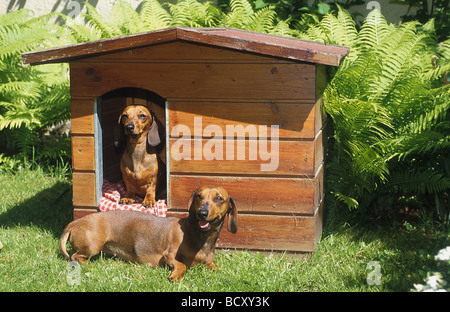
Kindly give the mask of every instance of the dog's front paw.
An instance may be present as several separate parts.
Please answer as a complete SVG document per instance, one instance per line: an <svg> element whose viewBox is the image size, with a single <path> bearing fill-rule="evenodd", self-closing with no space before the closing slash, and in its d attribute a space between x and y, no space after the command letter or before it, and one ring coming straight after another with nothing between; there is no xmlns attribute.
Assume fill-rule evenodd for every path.
<svg viewBox="0 0 450 312"><path fill-rule="evenodd" d="M119 202L119 204L133 204L135 201L135 199L129 198L121 198Z"/></svg>
<svg viewBox="0 0 450 312"><path fill-rule="evenodd" d="M221 270L221 268L217 266L212 262L208 264L206 264L204 265L210 269L217 270Z"/></svg>
<svg viewBox="0 0 450 312"><path fill-rule="evenodd" d="M153 207L155 204L156 203L155 200L144 199L143 203L142 201L142 206L146 207L147 208Z"/></svg>
<svg viewBox="0 0 450 312"><path fill-rule="evenodd" d="M185 271L182 271L174 270L170 276L169 276L168 280L171 282L177 281L181 281L185 273Z"/></svg>

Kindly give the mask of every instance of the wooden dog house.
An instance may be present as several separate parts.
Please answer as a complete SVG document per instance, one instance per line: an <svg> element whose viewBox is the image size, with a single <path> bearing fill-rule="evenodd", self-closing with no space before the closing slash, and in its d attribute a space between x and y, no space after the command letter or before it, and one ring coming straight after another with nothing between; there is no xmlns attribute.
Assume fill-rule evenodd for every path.
<svg viewBox="0 0 450 312"><path fill-rule="evenodd" d="M344 47L227 28L186 28L177 27L24 54L24 63L33 64L68 62L70 66L72 127L73 189L74 219L97 210L103 178L120 179L119 156L114 155L112 130L124 105L135 103L152 102L152 108L166 129L167 201L170 215L185 215L187 201L194 190L203 185L222 185L235 198L239 213L239 228L236 235L223 230L217 247L268 250L313 251L321 234L324 190L324 133L325 117L321 108L321 95L326 82L326 65L337 66L350 49ZM262 164L270 165L271 161L273 166L262 170ZM208 149L212 155L203 154ZM180 154L172 155L172 149Z"/></svg>

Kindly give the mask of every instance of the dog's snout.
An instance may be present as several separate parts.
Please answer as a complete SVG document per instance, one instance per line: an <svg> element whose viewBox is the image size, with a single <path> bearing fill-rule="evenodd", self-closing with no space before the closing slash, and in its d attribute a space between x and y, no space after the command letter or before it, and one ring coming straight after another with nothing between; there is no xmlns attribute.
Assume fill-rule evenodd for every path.
<svg viewBox="0 0 450 312"><path fill-rule="evenodd" d="M133 123L131 122L126 125L126 130L130 132L134 131L134 127L135 128Z"/></svg>
<svg viewBox="0 0 450 312"><path fill-rule="evenodd" d="M206 203L204 204L203 204L198 212L198 214L197 212L199 218L206 219L208 215L208 204Z"/></svg>

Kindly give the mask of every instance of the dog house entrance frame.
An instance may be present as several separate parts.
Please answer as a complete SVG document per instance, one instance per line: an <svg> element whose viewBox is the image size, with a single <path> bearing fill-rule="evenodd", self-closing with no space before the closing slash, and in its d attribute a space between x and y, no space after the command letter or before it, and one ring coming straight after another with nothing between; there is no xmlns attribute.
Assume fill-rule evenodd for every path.
<svg viewBox="0 0 450 312"><path fill-rule="evenodd" d="M167 161L169 157L167 154L167 144L169 135L165 126L168 122L167 117L167 101L152 91L140 88L123 87L108 92L96 98L94 102L94 130L96 171L96 202L98 207L102 194L102 189L104 178L109 182L116 183L122 179L120 170L118 170L121 156L124 148L117 148L112 144L114 128L118 122L118 118L125 107L131 105L143 105L149 107L164 127L165 133L162 141L165 146L161 148L159 156L166 165L166 183L165 188L168 189L168 180ZM101 111L103 106L106 106L105 113ZM107 155L106 159L103 155Z"/></svg>
<svg viewBox="0 0 450 312"><path fill-rule="evenodd" d="M56 62L68 62L70 66L71 92L74 209L74 218L96 211L100 184L102 163L108 155L101 155L99 112L111 109L99 97L119 88L137 88L156 93L165 99L166 134L171 134L173 127L182 123L195 133L195 115L203 117L203 125L279 125L279 165L275 171L260 172L261 160L227 161L217 160L212 161L173 159L168 151L179 138L166 135L169 215L185 216L187 200L195 189L206 184L223 186L236 200L239 216L239 231L234 235L223 231L218 241L218 247L272 250L313 251L321 234L324 200L324 146L326 118L323 113L321 95L326 83L326 66L337 66L350 49L345 47L228 28L193 28L176 27L166 29L23 54L24 63L33 65ZM245 134L235 140L243 140L248 145L259 138ZM209 139L202 135L199 139L203 143ZM190 142L194 145L195 135Z"/></svg>

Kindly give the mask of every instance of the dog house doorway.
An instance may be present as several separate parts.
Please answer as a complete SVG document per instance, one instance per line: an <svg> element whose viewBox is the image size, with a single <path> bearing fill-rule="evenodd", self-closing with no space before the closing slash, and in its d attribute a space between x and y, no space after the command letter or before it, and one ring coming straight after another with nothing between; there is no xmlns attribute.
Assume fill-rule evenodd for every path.
<svg viewBox="0 0 450 312"><path fill-rule="evenodd" d="M96 175L97 194L102 194L103 179L113 183L119 182L122 178L120 167L120 159L124 148L116 148L114 144L114 128L117 126L119 117L125 107L131 105L144 105L149 107L163 126L166 132L166 120L165 99L153 92L144 89L136 88L120 88L111 91L98 98L96 105L96 137L97 153L102 153L102 155L96 155L96 168L102 169L101 173ZM167 167L166 156L166 141L164 137L163 147L159 151L159 156Z"/></svg>

